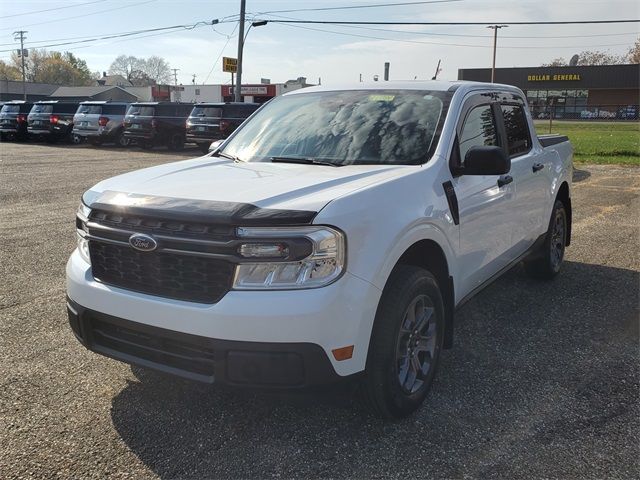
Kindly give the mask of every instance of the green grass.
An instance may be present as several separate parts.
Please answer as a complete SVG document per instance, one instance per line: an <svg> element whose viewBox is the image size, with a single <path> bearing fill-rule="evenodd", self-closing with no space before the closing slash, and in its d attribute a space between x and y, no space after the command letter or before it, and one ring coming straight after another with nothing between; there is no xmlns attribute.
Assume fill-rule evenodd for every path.
<svg viewBox="0 0 640 480"><path fill-rule="evenodd" d="M640 165L640 122L625 122L557 121L553 120L552 133L567 135L574 147L574 162L580 163ZM539 135L549 133L549 121L535 121L536 130Z"/></svg>

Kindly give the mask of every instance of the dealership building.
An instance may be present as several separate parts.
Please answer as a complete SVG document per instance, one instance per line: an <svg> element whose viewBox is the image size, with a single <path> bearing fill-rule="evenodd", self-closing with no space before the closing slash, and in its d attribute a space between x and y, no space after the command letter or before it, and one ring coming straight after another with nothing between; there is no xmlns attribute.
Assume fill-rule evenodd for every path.
<svg viewBox="0 0 640 480"><path fill-rule="evenodd" d="M534 118L549 118L552 114L554 118L579 119L638 119L640 100L640 64L626 64L622 65L543 67L505 68L496 68L494 82L512 85L524 90ZM489 82L491 78L491 68L481 69L459 69L458 80L465 80Z"/></svg>

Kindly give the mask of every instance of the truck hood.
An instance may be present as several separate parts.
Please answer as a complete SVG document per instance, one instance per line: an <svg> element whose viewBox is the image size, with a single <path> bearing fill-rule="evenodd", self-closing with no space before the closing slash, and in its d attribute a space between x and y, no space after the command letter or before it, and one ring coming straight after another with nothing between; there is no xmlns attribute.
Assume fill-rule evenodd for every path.
<svg viewBox="0 0 640 480"><path fill-rule="evenodd" d="M104 192L116 192L134 196L159 197L211 202L221 202L251 204L261 208L284 210L303 210L317 212L333 199L367 186L416 170L416 166L368 165L359 165L339 167L262 162L244 163L208 156L191 160L176 162L127 173L101 182L88 191L94 199Z"/></svg>

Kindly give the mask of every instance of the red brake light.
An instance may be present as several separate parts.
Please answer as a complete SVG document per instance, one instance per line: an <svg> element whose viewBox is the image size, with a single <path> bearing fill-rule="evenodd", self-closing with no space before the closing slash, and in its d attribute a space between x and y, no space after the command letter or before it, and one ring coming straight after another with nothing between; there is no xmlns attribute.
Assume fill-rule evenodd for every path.
<svg viewBox="0 0 640 480"><path fill-rule="evenodd" d="M57 124L59 120L59 116L57 115L51 115L50 118L50 123L53 124Z"/></svg>
<svg viewBox="0 0 640 480"><path fill-rule="evenodd" d="M109 121L109 119L108 117L100 116L98 120L98 125L102 127L106 126Z"/></svg>
<svg viewBox="0 0 640 480"><path fill-rule="evenodd" d="M25 123L27 120L27 115L23 114L18 114L17 118L17 122L20 123Z"/></svg>

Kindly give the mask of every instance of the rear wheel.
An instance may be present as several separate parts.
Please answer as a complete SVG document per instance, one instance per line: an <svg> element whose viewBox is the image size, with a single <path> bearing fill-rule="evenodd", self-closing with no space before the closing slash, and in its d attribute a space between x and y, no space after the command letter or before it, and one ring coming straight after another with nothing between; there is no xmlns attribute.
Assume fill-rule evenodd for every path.
<svg viewBox="0 0 640 480"><path fill-rule="evenodd" d="M567 213L564 205L560 200L556 200L553 209L548 229L544 243L539 254L532 259L525 262L525 268L528 274L535 278L542 279L550 279L554 277L559 273L564 257L567 235Z"/></svg>
<svg viewBox="0 0 640 480"><path fill-rule="evenodd" d="M409 415L421 406L429 390L436 372L444 336L444 310L442 296L435 277L428 271L418 267L399 265L394 270L385 289L376 316L368 356L366 371L361 387L362 398L373 412L385 418L399 418Z"/></svg>
<svg viewBox="0 0 640 480"><path fill-rule="evenodd" d="M127 147L131 144L131 140L124 135L124 132L121 132L116 138L115 142L117 146L122 147Z"/></svg>

